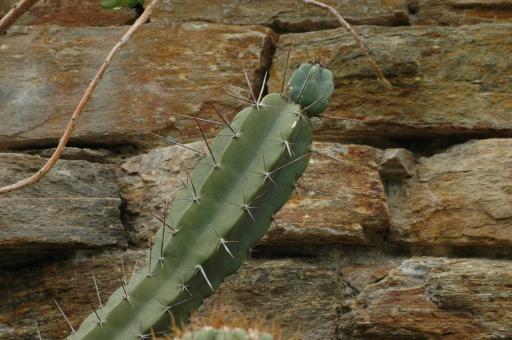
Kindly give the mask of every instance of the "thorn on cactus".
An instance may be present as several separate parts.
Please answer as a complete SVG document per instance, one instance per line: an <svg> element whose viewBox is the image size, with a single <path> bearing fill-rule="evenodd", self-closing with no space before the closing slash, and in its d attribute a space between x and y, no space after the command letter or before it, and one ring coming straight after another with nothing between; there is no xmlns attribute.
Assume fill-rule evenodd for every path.
<svg viewBox="0 0 512 340"><path fill-rule="evenodd" d="M281 139L279 140L277 140L277 142L282 144L284 148L284 150L288 153L289 157L293 157L292 146L295 143L290 143L284 136L282 132L281 133Z"/></svg>
<svg viewBox="0 0 512 340"><path fill-rule="evenodd" d="M212 106L217 115L220 117L224 124L224 126L228 128L232 134L232 137L236 139L240 137L240 132L235 132L230 123L228 123L224 116L220 113L216 107L212 104Z"/></svg>
<svg viewBox="0 0 512 340"><path fill-rule="evenodd" d="M151 279L154 275L151 270L152 268L152 256L153 244L153 240L151 240L149 251L148 262L149 262L148 266L148 270L146 274L145 273L146 278L147 278Z"/></svg>
<svg viewBox="0 0 512 340"><path fill-rule="evenodd" d="M196 272L196 273L199 272L201 273L203 277L206 281L208 285L212 291L213 293L214 289L209 279L208 278L204 269L201 265L200 266L199 264L195 266Z"/></svg>
<svg viewBox="0 0 512 340"><path fill-rule="evenodd" d="M58 303L56 299L54 299L54 303L55 303L59 311L64 318L66 322L70 328L72 333L75 334L76 332L71 323L62 309Z"/></svg>
<svg viewBox="0 0 512 340"><path fill-rule="evenodd" d="M209 164L207 165L212 165L214 169L218 169L219 168L219 164L216 159L211 149L203 130L202 129L198 121L196 119L196 123L200 131L202 137L205 143L213 162L213 164ZM204 164L206 163L201 163Z"/></svg>
<svg viewBox="0 0 512 340"><path fill-rule="evenodd" d="M42 338L38 323L39 322L35 321L35 325L37 333L37 336L38 340L42 340Z"/></svg>
<svg viewBox="0 0 512 340"><path fill-rule="evenodd" d="M150 333L144 333L144 329L142 325L142 321L140 321L139 333L132 333L140 340L150 339L152 338L152 334Z"/></svg>
<svg viewBox="0 0 512 340"><path fill-rule="evenodd" d="M259 105L261 102L262 97L266 82L268 74L268 71L265 71L265 72L262 84L259 95L257 102Z"/></svg>
<svg viewBox="0 0 512 340"><path fill-rule="evenodd" d="M121 263L122 273L122 280L126 286L127 281L126 280L126 274L125 270L124 259L122 255L121 255L120 259Z"/></svg>
<svg viewBox="0 0 512 340"><path fill-rule="evenodd" d="M93 304L88 297L89 303L93 311L93 312L97 319L97 323L99 327L103 327L103 325L105 322L105 321L101 319L96 309Z"/></svg>
<svg viewBox="0 0 512 340"><path fill-rule="evenodd" d="M152 132L149 133L164 140L173 144L189 150L194 152L203 156L205 156L205 153L201 151L194 149L178 142L171 139L157 134Z"/></svg>
<svg viewBox="0 0 512 340"><path fill-rule="evenodd" d="M125 300L130 303L129 296L126 287L126 285L122 278L120 278L120 281L123 293L123 294L119 296L124 300Z"/></svg>
<svg viewBox="0 0 512 340"><path fill-rule="evenodd" d="M267 168L264 155L264 151L262 154L262 157L263 171L255 171L251 170L251 172L262 175L263 179L263 183L266 183L267 180L271 182L275 185L277 185L275 181L273 180L271 176L271 172L268 171Z"/></svg>
<svg viewBox="0 0 512 340"><path fill-rule="evenodd" d="M225 250L231 257L232 258L234 258L234 256L227 246L228 243L236 243L239 241L226 241L224 238L220 237L218 233L217 233L214 229L215 233L219 239L219 242L217 246L217 252L220 248L220 246L223 246Z"/></svg>
<svg viewBox="0 0 512 340"><path fill-rule="evenodd" d="M249 91L251 96L253 100L252 103L256 108L259 112L259 100L256 100L256 98L254 94L254 90L253 89L247 72L243 63L242 61L242 68Z"/></svg>
<svg viewBox="0 0 512 340"><path fill-rule="evenodd" d="M191 296L192 298L192 294L188 288L188 285L185 284L185 280L181 280L183 281L179 284L179 289L181 290L181 294L185 293L186 291L190 298Z"/></svg>
<svg viewBox="0 0 512 340"><path fill-rule="evenodd" d="M188 181L191 183L192 195L192 197L186 198L176 198L176 200L181 201L179 200L191 201L196 204L199 205L200 205L201 198L206 196L206 194L198 195L196 189L196 188L189 174L187 174Z"/></svg>
<svg viewBox="0 0 512 340"><path fill-rule="evenodd" d="M174 115L196 121L200 121L220 126L224 126L224 124L222 123L207 119L185 115L174 113Z"/></svg>
<svg viewBox="0 0 512 340"><path fill-rule="evenodd" d="M286 61L284 69L284 72L283 77L281 82L281 86L280 95L282 96L284 95L283 91L284 93L286 78L288 69L288 65L290 56L291 49L292 47L292 43L290 43L288 49Z"/></svg>
<svg viewBox="0 0 512 340"><path fill-rule="evenodd" d="M96 279L94 274L91 270L91 276L92 274L93 281L95 288L96 293L100 308L103 308L103 304L102 303L100 294Z"/></svg>

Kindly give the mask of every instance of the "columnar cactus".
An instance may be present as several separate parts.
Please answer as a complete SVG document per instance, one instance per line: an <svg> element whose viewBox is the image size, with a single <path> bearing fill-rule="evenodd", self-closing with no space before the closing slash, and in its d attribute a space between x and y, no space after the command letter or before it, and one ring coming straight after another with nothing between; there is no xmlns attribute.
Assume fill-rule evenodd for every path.
<svg viewBox="0 0 512 340"><path fill-rule="evenodd" d="M331 72L317 64L303 64L293 74L290 81L290 101L277 93L270 93L262 99L253 96L254 101L251 106L239 112L231 123L225 122L225 127L212 142L209 155L205 155L190 175L185 185L169 208L168 215L162 227L157 233L144 268L137 273L129 284L121 282L121 287L115 291L104 306L88 316L77 331L70 335L69 339L119 340L144 338L149 331L168 331L172 321L180 324L186 321L190 315L220 284L227 276L235 272L246 259L250 251L266 232L274 215L288 199L296 182L307 166L313 132L308 117L320 114L325 108L333 90L333 80Z"/></svg>

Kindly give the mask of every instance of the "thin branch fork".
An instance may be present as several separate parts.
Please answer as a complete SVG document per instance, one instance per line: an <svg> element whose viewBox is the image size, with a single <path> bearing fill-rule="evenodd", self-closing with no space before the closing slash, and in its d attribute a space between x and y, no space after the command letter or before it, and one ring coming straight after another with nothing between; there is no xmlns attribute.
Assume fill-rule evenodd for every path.
<svg viewBox="0 0 512 340"><path fill-rule="evenodd" d="M371 56L368 48L356 31L352 27L333 7L318 1L314 0L303 0L305 4L310 4L326 9L332 13L337 19L341 26L343 26L351 35L365 55L369 63L372 67L378 78L381 83L389 89L391 85L385 77L383 72L376 62Z"/></svg>
<svg viewBox="0 0 512 340"><path fill-rule="evenodd" d="M0 20L0 35L4 33L14 24L16 20L32 7L38 0L21 0L11 8Z"/></svg>
<svg viewBox="0 0 512 340"><path fill-rule="evenodd" d="M94 91L101 78L110 64L114 56L127 42L136 30L149 19L150 13L160 0L153 0L146 8L143 13L128 30L112 49L96 73L79 102L74 111L59 142L57 147L51 156L43 167L31 176L16 183L2 187L0 187L0 195L26 187L37 182L49 172L52 167L56 164L62 154L67 143L76 125L77 121Z"/></svg>

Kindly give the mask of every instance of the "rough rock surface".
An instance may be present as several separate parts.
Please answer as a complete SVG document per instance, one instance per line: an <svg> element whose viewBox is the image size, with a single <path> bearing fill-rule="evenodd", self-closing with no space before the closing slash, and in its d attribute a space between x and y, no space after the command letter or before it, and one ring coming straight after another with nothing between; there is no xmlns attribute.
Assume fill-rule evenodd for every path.
<svg viewBox="0 0 512 340"><path fill-rule="evenodd" d="M392 263L385 263L383 264L350 264L346 266L342 266L341 271L341 275L343 280L350 285L351 288L355 289L357 293L361 292L364 288L370 284L376 283L381 280L388 275L389 271L395 267Z"/></svg>
<svg viewBox="0 0 512 340"><path fill-rule="evenodd" d="M90 163L85 161L69 161L61 160L48 175L35 185L0 197L0 253L25 253L18 261L35 260L24 255L44 250L53 252L59 249L71 249L126 246L125 231L120 219L119 205L121 205L114 167L110 165ZM0 186L13 183L34 173L46 162L45 158L18 154L0 153Z"/></svg>
<svg viewBox="0 0 512 340"><path fill-rule="evenodd" d="M209 1L195 0L164 0L160 6L156 8L152 16L152 22L172 23L179 21L202 21L241 25L254 24L269 26L277 32L305 31L339 27L338 23L334 17L324 10L311 5L306 5L301 1L279 0L241 1L219 0ZM389 26L409 24L410 19L408 14L406 0L394 0L390 1L372 0L358 1L358 6L354 6L349 2L337 0L324 0L325 3L333 6L352 24L382 25Z"/></svg>
<svg viewBox="0 0 512 340"><path fill-rule="evenodd" d="M336 87L329 109L324 115L353 120L323 119L324 123L317 132L317 139L336 141L351 139L366 141L405 138L411 139L476 135L512 136L512 98L511 83L503 75L509 73L509 56L512 52L512 24L490 24L456 27L415 27L399 28L377 27L357 27L358 32L364 36L373 55L393 85L391 89L386 89L377 81L369 64L350 36L341 29L281 35L272 66L269 90L274 91L280 89L289 44L293 40L292 66L307 59L307 53L312 57L319 57L324 64L328 64L334 73Z"/></svg>
<svg viewBox="0 0 512 340"><path fill-rule="evenodd" d="M413 176L415 169L415 157L413 153L405 149L399 148L394 148L390 149L386 149L383 154L379 164L379 171L382 177L386 179L397 180Z"/></svg>
<svg viewBox="0 0 512 340"><path fill-rule="evenodd" d="M121 256L123 256L127 282L137 261L145 257L141 251L111 251L93 255L79 254L69 258L60 255L54 259L19 268L2 269L0 277L0 298L2 302L0 306L0 339L36 339L35 321L39 324L43 339L63 339L70 333L70 329L60 314L53 300L55 298L66 314L76 329L85 317L92 312L89 302L93 303L97 308L98 302L91 272L95 274L102 301L106 302L111 293L119 287L119 279L122 275Z"/></svg>
<svg viewBox="0 0 512 340"><path fill-rule="evenodd" d="M340 243L369 244L374 239L382 236L388 225L388 213L384 190L377 168L380 150L371 147L330 143L315 143L314 148L319 152L339 159L339 161L315 154L311 158L309 167L299 182L298 195L294 195L277 215L275 222L262 242L266 244L321 244ZM186 176L186 172L192 170L199 158L198 154L177 146L155 150L143 155L135 156L123 163L120 178L121 194L126 203L128 233L132 242L139 243L149 238L160 226L154 214L162 214L164 200L172 200ZM186 145L196 149L203 147L204 143L199 142ZM320 191L316 192L304 188Z"/></svg>
<svg viewBox="0 0 512 340"><path fill-rule="evenodd" d="M508 0L431 0L427 1L411 0L409 6L412 11L415 12L415 16L411 16L411 20L414 24L421 25L464 25L485 22L489 23L496 22L512 22L512 1Z"/></svg>
<svg viewBox="0 0 512 340"><path fill-rule="evenodd" d="M427 258L408 259L378 283L369 285L354 299L344 304L337 335L338 339L508 339L512 334L512 265L510 261L474 259Z"/></svg>
<svg viewBox="0 0 512 340"><path fill-rule="evenodd" d="M227 279L213 296L206 301L199 311L199 317L207 317L209 312L221 306L236 311L242 311L247 318L263 318L266 323L279 325L284 339L333 339L335 334L337 309L343 296L339 284L335 267L326 265L314 260L292 259L280 259L278 260L254 260L244 264L236 275Z"/></svg>
<svg viewBox="0 0 512 340"><path fill-rule="evenodd" d="M117 10L113 11L102 8L99 0L81 0L78 2L71 0L38 0L35 5L20 18L16 21L16 25L32 25L51 24L65 26L105 26L124 25L129 23L134 19L135 15L134 10L126 9ZM0 3L0 18L2 9L6 11L19 0L3 0Z"/></svg>
<svg viewBox="0 0 512 340"><path fill-rule="evenodd" d="M223 94L223 90L243 96L247 90L240 64L242 59L254 83L258 84L263 69L268 66L268 54L272 45L272 33L266 28L255 26L231 26L201 23L188 23L179 25L161 26L147 24L138 31L115 59L103 78L77 125L70 143L92 144L135 143L141 139L157 140L150 133L176 128L181 131L180 138L189 138L197 135L195 124L189 120L180 119L170 120L171 113L216 117L211 103L229 116L243 106L242 102ZM30 26L22 29L12 31L0 41L0 56L3 65L0 72L0 116L0 148L38 146L56 144L70 115L86 87L87 80L91 78L108 52L126 29L117 27L101 28L65 28L54 26Z"/></svg>
<svg viewBox="0 0 512 340"><path fill-rule="evenodd" d="M388 226L388 209L383 186L377 168L378 161L381 151L372 147L357 145L345 145L334 143L314 143L312 148L321 154L312 154L307 170L298 182L299 187L284 206L276 215L274 222L261 244L332 244L336 243L347 244L370 244L375 240L381 238ZM329 158L324 155L337 159Z"/></svg>
<svg viewBox="0 0 512 340"><path fill-rule="evenodd" d="M392 219L391 228L391 240L398 242L403 242L421 245L488 246L512 246L512 186L510 182L512 175L512 139L488 139L470 141L450 148L429 158L420 158L417 168L417 176L412 177L390 191L389 198Z"/></svg>

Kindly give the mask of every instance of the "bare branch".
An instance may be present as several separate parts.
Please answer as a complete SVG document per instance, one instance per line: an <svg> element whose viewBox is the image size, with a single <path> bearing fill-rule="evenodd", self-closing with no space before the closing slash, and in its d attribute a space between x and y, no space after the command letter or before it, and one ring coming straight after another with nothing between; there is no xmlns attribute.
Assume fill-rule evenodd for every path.
<svg viewBox="0 0 512 340"><path fill-rule="evenodd" d="M33 184L37 182L48 173L51 168L56 164L62 154L67 143L76 125L77 120L84 110L86 105L100 80L102 76L110 64L114 56L129 39L138 28L147 21L153 9L160 0L153 0L146 8L144 12L135 22L112 49L100 67L91 81L74 111L59 142L57 147L44 166L33 175L16 183L2 187L0 187L0 195L20 189Z"/></svg>
<svg viewBox="0 0 512 340"><path fill-rule="evenodd" d="M391 84L389 82L385 77L383 72L376 62L371 56L368 48L356 31L352 27L334 8L328 5L318 1L314 0L303 0L306 4L310 4L329 10L337 19L340 24L350 33L365 55L381 83L388 88L391 88Z"/></svg>
<svg viewBox="0 0 512 340"><path fill-rule="evenodd" d="M38 0L21 0L11 8L0 20L0 35L4 33L14 24L16 20L32 7Z"/></svg>

